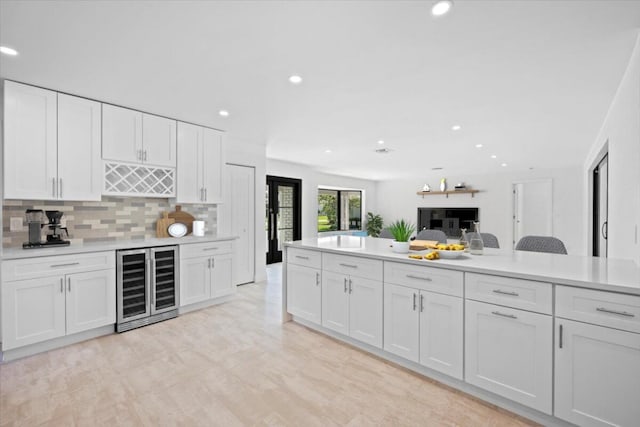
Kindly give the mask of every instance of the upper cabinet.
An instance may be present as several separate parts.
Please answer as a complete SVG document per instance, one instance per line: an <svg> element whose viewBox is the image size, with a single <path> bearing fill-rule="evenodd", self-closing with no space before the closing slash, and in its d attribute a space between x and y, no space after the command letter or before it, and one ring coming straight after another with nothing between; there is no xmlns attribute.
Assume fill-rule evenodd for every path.
<svg viewBox="0 0 640 427"><path fill-rule="evenodd" d="M178 122L178 141L179 151L177 171L177 193L176 197L178 203L205 203L212 204L222 202L222 181L223 149L221 132L211 129L182 122Z"/></svg>
<svg viewBox="0 0 640 427"><path fill-rule="evenodd" d="M102 157L106 160L118 161L159 166L176 167L176 121L169 119L103 103L102 152Z"/></svg>
<svg viewBox="0 0 640 427"><path fill-rule="evenodd" d="M4 86L5 112L4 166L5 174L5 199L62 200L101 200L100 138L100 116L101 104L96 102L5 80Z"/></svg>

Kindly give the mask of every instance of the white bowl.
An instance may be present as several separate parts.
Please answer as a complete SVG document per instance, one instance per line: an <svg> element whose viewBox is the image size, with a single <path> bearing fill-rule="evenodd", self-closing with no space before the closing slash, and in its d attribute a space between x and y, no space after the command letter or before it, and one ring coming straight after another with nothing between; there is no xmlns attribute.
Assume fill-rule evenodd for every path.
<svg viewBox="0 0 640 427"><path fill-rule="evenodd" d="M433 250L438 252L441 259L454 259L458 258L464 254L464 250Z"/></svg>

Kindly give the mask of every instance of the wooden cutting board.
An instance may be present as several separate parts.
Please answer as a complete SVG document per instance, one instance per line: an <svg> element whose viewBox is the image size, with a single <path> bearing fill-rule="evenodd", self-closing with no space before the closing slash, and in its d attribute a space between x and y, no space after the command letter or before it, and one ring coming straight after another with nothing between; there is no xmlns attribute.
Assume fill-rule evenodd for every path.
<svg viewBox="0 0 640 427"><path fill-rule="evenodd" d="M410 244L410 250L424 250L434 246L438 244L438 241L424 240L412 240Z"/></svg>
<svg viewBox="0 0 640 427"><path fill-rule="evenodd" d="M169 212L163 212L163 218L157 220L156 227L156 234L158 238L171 237L168 233L168 227L175 222L175 219L169 217Z"/></svg>
<svg viewBox="0 0 640 427"><path fill-rule="evenodd" d="M181 205L176 205L175 211L168 214L168 217L172 219L177 223L183 223L187 228L187 235L192 233L193 223L195 219L192 215L187 212L183 211Z"/></svg>

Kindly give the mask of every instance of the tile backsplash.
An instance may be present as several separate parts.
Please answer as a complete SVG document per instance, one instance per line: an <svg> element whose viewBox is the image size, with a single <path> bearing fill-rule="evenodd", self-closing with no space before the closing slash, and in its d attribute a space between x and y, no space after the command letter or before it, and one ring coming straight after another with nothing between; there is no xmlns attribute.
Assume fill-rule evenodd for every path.
<svg viewBox="0 0 640 427"><path fill-rule="evenodd" d="M3 248L19 247L28 240L28 235L25 214L26 209L58 210L64 213L62 221L68 227L69 239L73 242L90 242L148 238L156 236L156 222L162 215L162 211L171 212L175 210L175 205L167 199L159 198L112 197L103 196L101 201L97 202L48 201L16 200L5 200L3 204ZM196 219L205 221L207 233L216 233L217 211L216 205L190 204L184 204L181 209L193 215ZM21 217L23 226L21 231L10 231L10 217Z"/></svg>

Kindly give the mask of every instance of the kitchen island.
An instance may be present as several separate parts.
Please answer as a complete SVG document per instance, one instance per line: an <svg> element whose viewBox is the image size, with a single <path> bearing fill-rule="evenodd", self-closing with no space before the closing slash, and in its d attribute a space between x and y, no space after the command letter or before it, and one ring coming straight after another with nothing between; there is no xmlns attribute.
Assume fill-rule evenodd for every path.
<svg viewBox="0 0 640 427"><path fill-rule="evenodd" d="M640 418L640 410L634 401L640 393L640 268L631 261L587 257L488 249L480 256L465 254L456 259L418 260L390 251L391 240L350 236L331 236L286 243L283 273L283 319L294 321L546 425L609 425L635 425Z"/></svg>

